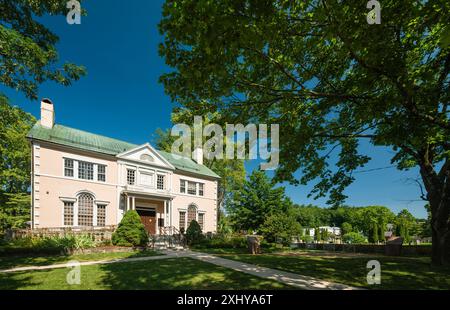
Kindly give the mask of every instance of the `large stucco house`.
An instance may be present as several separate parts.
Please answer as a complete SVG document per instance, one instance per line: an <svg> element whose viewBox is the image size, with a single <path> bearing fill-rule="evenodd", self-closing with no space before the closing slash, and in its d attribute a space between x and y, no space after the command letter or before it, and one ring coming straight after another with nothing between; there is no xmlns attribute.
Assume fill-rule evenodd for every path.
<svg viewBox="0 0 450 310"><path fill-rule="evenodd" d="M169 153L157 150L149 144L137 145L61 125L55 123L55 108L51 100L45 99L41 101L41 117L28 134L32 150L32 228L80 227L99 227L119 224L126 210L136 210L149 234L157 234L185 230L193 219L197 220L202 228L203 232L216 232L217 199L219 176L203 165L203 155L200 149L196 150L193 159L173 155Z"/></svg>

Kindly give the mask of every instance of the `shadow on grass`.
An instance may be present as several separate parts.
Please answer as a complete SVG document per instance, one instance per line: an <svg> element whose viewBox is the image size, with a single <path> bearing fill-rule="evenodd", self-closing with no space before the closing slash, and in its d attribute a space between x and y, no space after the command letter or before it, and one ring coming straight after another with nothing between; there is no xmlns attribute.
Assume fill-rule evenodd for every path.
<svg viewBox="0 0 450 310"><path fill-rule="evenodd" d="M121 290L140 289L175 290L222 290L245 289L288 289L292 288L275 281L267 280L222 267L189 258L171 258L169 259L121 264L102 265L101 268L104 274L102 278L102 283L110 289Z"/></svg>
<svg viewBox="0 0 450 310"><path fill-rule="evenodd" d="M328 255L310 255L306 254L300 255L265 254L261 255L255 255L237 254L236 253L218 255L222 257L253 264L260 266L282 270L333 282L341 283L357 287L362 287L370 289L450 289L450 268L436 268L431 266L429 258L397 258L382 256L365 256L351 257L347 256L339 257L339 253L334 256ZM378 260L381 265L381 285L367 285L367 273L370 271L366 267L367 262L373 259Z"/></svg>
<svg viewBox="0 0 450 310"><path fill-rule="evenodd" d="M206 289L221 290L244 289L291 289L293 288L278 282L264 279L189 258L165 258L152 260L81 266L81 285L69 285L66 280L67 274L72 269L66 268L52 269L35 271L4 273L0 273L0 290L29 289L54 290L101 290L105 289L122 290L149 290L176 289L199 290ZM137 253L126 258L137 258L143 256Z"/></svg>
<svg viewBox="0 0 450 310"><path fill-rule="evenodd" d="M162 255L162 254L152 250L144 250L146 251L122 252L109 252L89 253L83 254L83 253L71 255L60 255L44 256L40 255L18 256L0 257L0 270L12 269L12 268L28 266L40 266L58 264L67 262L72 260L76 260L81 262L85 261L89 261L113 259L117 259L131 257L140 257Z"/></svg>

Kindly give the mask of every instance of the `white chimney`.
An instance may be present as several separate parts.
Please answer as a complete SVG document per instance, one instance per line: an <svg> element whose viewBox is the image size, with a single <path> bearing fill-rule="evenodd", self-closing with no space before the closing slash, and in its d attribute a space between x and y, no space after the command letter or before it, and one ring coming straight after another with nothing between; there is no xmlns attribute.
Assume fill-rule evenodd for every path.
<svg viewBox="0 0 450 310"><path fill-rule="evenodd" d="M193 160L196 161L199 165L203 165L203 149L200 147L196 147L198 148L195 148L192 154Z"/></svg>
<svg viewBox="0 0 450 310"><path fill-rule="evenodd" d="M47 128L51 128L54 126L55 120L54 106L51 100L46 98L43 98L41 102L41 118L40 122L42 126Z"/></svg>

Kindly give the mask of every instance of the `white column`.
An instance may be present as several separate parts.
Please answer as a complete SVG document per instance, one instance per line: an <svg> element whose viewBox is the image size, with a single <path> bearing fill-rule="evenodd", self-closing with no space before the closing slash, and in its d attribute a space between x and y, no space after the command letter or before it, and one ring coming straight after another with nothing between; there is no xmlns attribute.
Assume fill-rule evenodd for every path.
<svg viewBox="0 0 450 310"><path fill-rule="evenodd" d="M127 194L126 197L126 208L125 212L129 211L130 209L130 198Z"/></svg>
<svg viewBox="0 0 450 310"><path fill-rule="evenodd" d="M136 197L132 196L132 209L135 210L136 210L135 202L135 198Z"/></svg>

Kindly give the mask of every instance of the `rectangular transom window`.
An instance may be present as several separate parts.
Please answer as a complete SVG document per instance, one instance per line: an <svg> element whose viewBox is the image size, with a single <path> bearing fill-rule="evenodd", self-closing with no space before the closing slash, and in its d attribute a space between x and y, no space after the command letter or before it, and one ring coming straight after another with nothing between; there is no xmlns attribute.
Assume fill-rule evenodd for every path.
<svg viewBox="0 0 450 310"><path fill-rule="evenodd" d="M74 222L74 203L72 202L64 202L64 226L73 226Z"/></svg>
<svg viewBox="0 0 450 310"><path fill-rule="evenodd" d="M88 180L93 180L93 163L92 163L80 161L78 163L78 178Z"/></svg>
<svg viewBox="0 0 450 310"><path fill-rule="evenodd" d="M97 165L97 180L103 182L107 181L106 180L106 166L104 165Z"/></svg>
<svg viewBox="0 0 450 310"><path fill-rule="evenodd" d="M64 176L69 177L73 177L74 175L74 161L72 159L64 158Z"/></svg>
<svg viewBox="0 0 450 310"><path fill-rule="evenodd" d="M131 169L127 169L127 184L130 185L135 185L135 174L136 174L135 170Z"/></svg>

